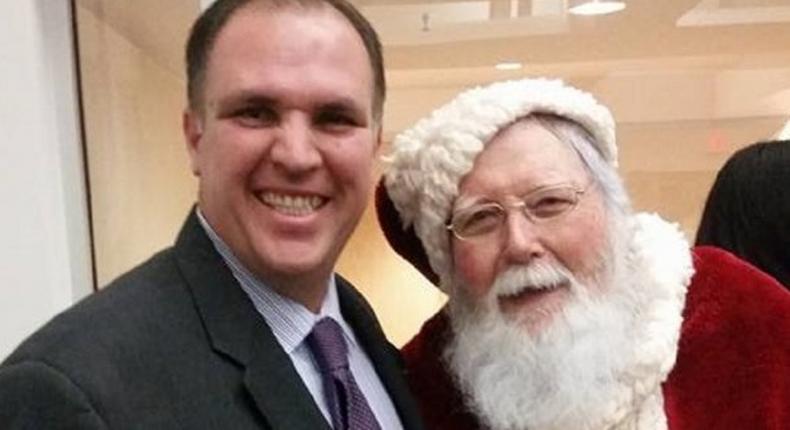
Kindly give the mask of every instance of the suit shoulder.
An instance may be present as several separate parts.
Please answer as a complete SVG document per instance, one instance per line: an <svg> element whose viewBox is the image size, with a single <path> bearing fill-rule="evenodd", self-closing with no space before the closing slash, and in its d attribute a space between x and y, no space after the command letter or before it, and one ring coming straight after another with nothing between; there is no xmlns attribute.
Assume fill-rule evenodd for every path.
<svg viewBox="0 0 790 430"><path fill-rule="evenodd" d="M387 348L396 351L395 347L389 343L373 308L361 293L348 281L339 275L335 275L338 297L340 304L341 312L348 323L350 323L357 335L364 334L375 339L386 341Z"/></svg>
<svg viewBox="0 0 790 430"><path fill-rule="evenodd" d="M108 427L94 406L93 402L77 384L57 369L42 361L27 361L0 368L0 428L17 428L21 425L31 428L61 428L104 429Z"/></svg>
<svg viewBox="0 0 790 430"><path fill-rule="evenodd" d="M375 314L375 311L367 300L352 283L341 276L337 274L335 276L338 293L342 306L349 306L358 312L362 312L369 317L375 319L378 326L378 321Z"/></svg>
<svg viewBox="0 0 790 430"><path fill-rule="evenodd" d="M53 363L88 363L100 360L104 354L115 354L119 350L128 350L143 345L144 341L162 330L167 330L168 321L190 309L189 295L173 258L171 249L166 249L120 277L98 292L89 296L56 316L24 341L6 360L7 364L29 360L43 360Z"/></svg>

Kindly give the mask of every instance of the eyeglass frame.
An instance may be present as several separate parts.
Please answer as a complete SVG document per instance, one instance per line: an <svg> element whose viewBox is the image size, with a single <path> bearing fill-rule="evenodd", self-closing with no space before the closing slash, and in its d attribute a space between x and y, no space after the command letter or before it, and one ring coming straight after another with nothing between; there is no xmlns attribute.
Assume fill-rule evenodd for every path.
<svg viewBox="0 0 790 430"><path fill-rule="evenodd" d="M593 185L594 181L590 181L586 186L580 187L571 183L562 183L537 187L518 198L518 202L506 205L494 200L478 203L460 210L454 210L451 215L449 221L445 223L445 228L451 232L457 239L468 242L477 240L482 237L497 230L503 225L507 218L508 209L520 209L520 213L531 222L536 225L559 219L572 212L579 204L585 194ZM454 227L454 222L459 212L464 212L483 207L492 207L497 209L503 216L497 227L490 231L477 234L470 236L463 236L458 233ZM538 193L561 188L566 188L573 191L574 200L568 208L554 215L544 218L536 217L528 207L526 201L529 197Z"/></svg>

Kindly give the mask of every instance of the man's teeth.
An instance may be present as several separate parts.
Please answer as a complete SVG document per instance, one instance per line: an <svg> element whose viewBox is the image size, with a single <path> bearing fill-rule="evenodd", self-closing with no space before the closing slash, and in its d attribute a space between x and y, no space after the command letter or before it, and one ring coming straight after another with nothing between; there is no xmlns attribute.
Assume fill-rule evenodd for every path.
<svg viewBox="0 0 790 430"><path fill-rule="evenodd" d="M515 288L511 288L506 291L500 292L499 296L505 298L516 297L523 293L527 292L531 293L540 292L544 292L555 289L561 285L558 283L552 283L554 284L540 285L530 285L522 286Z"/></svg>
<svg viewBox="0 0 790 430"><path fill-rule="evenodd" d="M277 211L289 215L305 215L314 211L323 204L324 198L317 196L304 196L276 194L271 192L261 193L261 200L266 204L273 208Z"/></svg>

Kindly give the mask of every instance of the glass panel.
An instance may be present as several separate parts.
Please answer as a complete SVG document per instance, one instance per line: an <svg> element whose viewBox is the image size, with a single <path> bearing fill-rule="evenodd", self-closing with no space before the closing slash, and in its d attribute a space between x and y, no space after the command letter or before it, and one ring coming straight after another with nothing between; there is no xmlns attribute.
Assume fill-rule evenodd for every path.
<svg viewBox="0 0 790 430"><path fill-rule="evenodd" d="M185 100L182 45L192 21L198 12L197 0L142 1L76 0L76 12L88 163L98 286L103 286L123 272L146 259L155 251L171 244L196 196L195 182L191 177L180 129L180 119Z"/></svg>

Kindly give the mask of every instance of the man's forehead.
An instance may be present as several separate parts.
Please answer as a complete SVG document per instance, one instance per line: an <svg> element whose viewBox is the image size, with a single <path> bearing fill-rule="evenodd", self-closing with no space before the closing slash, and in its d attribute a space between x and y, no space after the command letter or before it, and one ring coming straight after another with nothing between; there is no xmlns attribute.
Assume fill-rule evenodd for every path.
<svg viewBox="0 0 790 430"><path fill-rule="evenodd" d="M212 62L221 62L224 58L216 58L215 51L226 42L230 34L241 40L256 38L272 32L274 22L290 19L287 23L288 28L279 30L293 32L290 36L296 38L300 37L298 29L289 28L296 23L306 23L312 21L316 22L318 26L323 27L330 21L335 21L339 26L333 24L333 28L345 27L359 39L362 45L361 37L354 26L344 14L327 3L322 1L304 2L282 2L262 1L251 1L235 10L227 19L216 34L211 44L207 57L206 63L209 68ZM232 41L234 45L240 43L237 39Z"/></svg>
<svg viewBox="0 0 790 430"><path fill-rule="evenodd" d="M472 168L460 180L458 186L458 195L454 203L455 207L470 205L486 199L494 199L509 195L520 197L533 190L544 187L561 184L572 184L580 186L588 175L581 157L573 148L537 122L519 123L508 125L508 131L497 133L475 157Z"/></svg>
<svg viewBox="0 0 790 430"><path fill-rule="evenodd" d="M341 13L322 2L317 2L306 5L300 5L291 3L275 5L268 1L251 1L235 10L216 34L211 51L215 50L220 41L229 33L237 33L241 27L245 27L247 33L264 33L270 30L270 26L257 22L263 20L270 21L279 19L286 16L297 17L301 20L317 20L336 19L351 26Z"/></svg>
<svg viewBox="0 0 790 430"><path fill-rule="evenodd" d="M259 11L251 9L237 11L218 35L207 61L204 95L219 90L224 98L270 99L276 101L282 98L284 90L299 88L313 96L321 98L325 104L348 106L358 105L364 97L364 105L370 104L373 78L364 46L360 39L358 46L347 46L349 38L361 38L343 15L329 6L322 6L325 12L316 7L305 9L293 7ZM303 36L289 34L292 26L310 20L317 22L308 25ZM257 23L256 19L269 20L283 19L281 25L274 26L267 22ZM358 79L370 80L370 85L361 86ZM350 73L357 74L358 80L346 79ZM323 90L322 94L315 93L317 88ZM297 69L304 73L293 73Z"/></svg>

